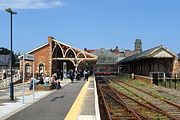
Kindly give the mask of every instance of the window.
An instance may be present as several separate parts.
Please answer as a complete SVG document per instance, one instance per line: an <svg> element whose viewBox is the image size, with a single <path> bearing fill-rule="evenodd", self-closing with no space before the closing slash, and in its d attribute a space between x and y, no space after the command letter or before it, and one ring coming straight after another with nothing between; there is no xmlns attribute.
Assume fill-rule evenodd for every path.
<svg viewBox="0 0 180 120"><path fill-rule="evenodd" d="M44 64L40 63L39 66L39 72L40 74L44 73Z"/></svg>
<svg viewBox="0 0 180 120"><path fill-rule="evenodd" d="M30 64L28 62L25 66L25 73L30 73Z"/></svg>

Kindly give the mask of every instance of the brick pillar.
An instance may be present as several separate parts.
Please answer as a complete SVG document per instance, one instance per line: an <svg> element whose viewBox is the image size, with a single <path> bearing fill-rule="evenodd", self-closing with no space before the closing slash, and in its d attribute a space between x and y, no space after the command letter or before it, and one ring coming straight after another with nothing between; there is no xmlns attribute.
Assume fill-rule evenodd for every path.
<svg viewBox="0 0 180 120"><path fill-rule="evenodd" d="M53 37L49 36L48 38L49 50L49 74L51 77L52 73L52 45Z"/></svg>
<svg viewBox="0 0 180 120"><path fill-rule="evenodd" d="M171 72L175 73L178 73L178 58L176 56L173 62L173 71Z"/></svg>

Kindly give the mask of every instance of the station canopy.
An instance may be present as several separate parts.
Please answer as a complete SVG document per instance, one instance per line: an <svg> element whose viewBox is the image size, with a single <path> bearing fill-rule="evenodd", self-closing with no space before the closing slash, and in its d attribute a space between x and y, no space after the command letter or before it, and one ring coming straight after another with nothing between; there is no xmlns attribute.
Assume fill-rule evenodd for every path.
<svg viewBox="0 0 180 120"><path fill-rule="evenodd" d="M135 54L131 56L125 58L118 62L118 64L126 63L129 62L138 60L148 58L173 58L178 56L169 50L169 49L162 45L159 46L155 47L142 52L137 54Z"/></svg>

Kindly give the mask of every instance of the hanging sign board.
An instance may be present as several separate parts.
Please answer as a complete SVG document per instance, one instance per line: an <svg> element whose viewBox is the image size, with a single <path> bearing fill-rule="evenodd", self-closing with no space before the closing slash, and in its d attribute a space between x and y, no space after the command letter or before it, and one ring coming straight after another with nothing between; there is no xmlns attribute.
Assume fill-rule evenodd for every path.
<svg viewBox="0 0 180 120"><path fill-rule="evenodd" d="M34 55L26 54L24 54L24 58L25 60L29 60L34 61Z"/></svg>

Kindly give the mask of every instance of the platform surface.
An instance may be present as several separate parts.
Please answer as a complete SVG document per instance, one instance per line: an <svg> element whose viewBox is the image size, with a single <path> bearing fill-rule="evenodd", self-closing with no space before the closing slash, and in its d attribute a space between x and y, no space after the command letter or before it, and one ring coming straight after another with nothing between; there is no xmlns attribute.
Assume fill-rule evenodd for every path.
<svg viewBox="0 0 180 120"><path fill-rule="evenodd" d="M75 81L77 82L67 84L66 86L62 87L62 89L58 90L55 91L50 94L37 102L31 105L15 114L8 118L7 120L64 120L65 117L75 100L78 94L85 82L86 81Z"/></svg>

